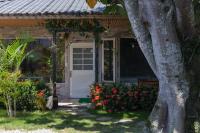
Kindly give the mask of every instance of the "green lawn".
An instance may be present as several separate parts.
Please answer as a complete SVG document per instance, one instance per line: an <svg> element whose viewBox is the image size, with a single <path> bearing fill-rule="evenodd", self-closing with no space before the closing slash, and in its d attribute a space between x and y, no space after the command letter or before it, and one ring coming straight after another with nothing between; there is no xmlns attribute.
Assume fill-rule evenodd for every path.
<svg viewBox="0 0 200 133"><path fill-rule="evenodd" d="M73 115L68 112L64 111L56 111L38 112L40 111L32 112L18 112L18 117L16 118L8 118L6 115L6 111L4 110L0 110L0 129L4 129L9 130L18 129L33 130L45 128L46 129L52 129L56 132L61 133L79 133L83 132L92 133L96 132L103 133L126 133L124 132L131 133L140 133L141 129L142 131L140 121L145 121L147 117L147 113L141 112L118 113L108 114L103 111L87 111L94 117L91 117L83 115ZM133 119L133 122L117 123L116 122L122 119ZM112 120L104 121L97 121L96 119L102 117L110 117L111 119Z"/></svg>

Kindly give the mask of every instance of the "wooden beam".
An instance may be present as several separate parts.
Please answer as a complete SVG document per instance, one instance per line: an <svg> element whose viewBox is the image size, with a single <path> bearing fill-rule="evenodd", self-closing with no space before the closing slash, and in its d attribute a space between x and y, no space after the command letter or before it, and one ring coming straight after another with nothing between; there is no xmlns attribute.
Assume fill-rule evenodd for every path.
<svg viewBox="0 0 200 133"><path fill-rule="evenodd" d="M96 84L99 80L98 81L99 69L99 43L98 45L99 41L96 36L95 38L95 80ZM98 34L100 33L95 33ZM99 35L94 35L97 36Z"/></svg>
<svg viewBox="0 0 200 133"><path fill-rule="evenodd" d="M53 33L52 47L51 51L52 65L52 77L53 91L53 107L55 110L58 106L58 100L56 88L56 80L57 66L57 58L56 60L57 56L56 58L57 54L56 45L57 33L55 30Z"/></svg>

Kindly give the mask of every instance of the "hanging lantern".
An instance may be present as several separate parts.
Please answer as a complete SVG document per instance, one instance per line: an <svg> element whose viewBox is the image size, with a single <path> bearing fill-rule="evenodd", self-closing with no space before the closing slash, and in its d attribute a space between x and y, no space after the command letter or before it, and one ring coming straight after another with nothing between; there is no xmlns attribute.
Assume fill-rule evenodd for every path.
<svg viewBox="0 0 200 133"><path fill-rule="evenodd" d="M97 0L86 0L87 3L90 8L94 8L97 2Z"/></svg>

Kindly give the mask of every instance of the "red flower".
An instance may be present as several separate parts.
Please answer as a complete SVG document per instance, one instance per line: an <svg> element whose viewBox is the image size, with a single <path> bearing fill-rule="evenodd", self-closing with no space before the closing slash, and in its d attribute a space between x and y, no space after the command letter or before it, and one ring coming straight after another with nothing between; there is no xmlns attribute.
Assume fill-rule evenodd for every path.
<svg viewBox="0 0 200 133"><path fill-rule="evenodd" d="M109 113L112 113L112 110L108 110Z"/></svg>
<svg viewBox="0 0 200 133"><path fill-rule="evenodd" d="M103 89L99 88L97 89L96 90L97 95L98 94L102 92L102 90Z"/></svg>
<svg viewBox="0 0 200 133"><path fill-rule="evenodd" d="M37 94L37 96L42 97L45 95L44 92L45 91L39 91Z"/></svg>
<svg viewBox="0 0 200 133"><path fill-rule="evenodd" d="M103 100L103 103L102 101L103 105L107 105L109 101L107 100Z"/></svg>
<svg viewBox="0 0 200 133"><path fill-rule="evenodd" d="M99 100L100 98L100 96L95 96L95 100Z"/></svg>
<svg viewBox="0 0 200 133"><path fill-rule="evenodd" d="M100 88L100 86L98 85L95 86L95 91L99 90Z"/></svg>
<svg viewBox="0 0 200 133"><path fill-rule="evenodd" d="M92 99L92 103L93 103L97 100L94 99Z"/></svg>
<svg viewBox="0 0 200 133"><path fill-rule="evenodd" d="M110 98L112 98L112 96L108 95L105 97L109 99Z"/></svg>
<svg viewBox="0 0 200 133"><path fill-rule="evenodd" d="M97 94L101 93L102 92L102 88L98 85L96 85L95 90Z"/></svg>
<svg viewBox="0 0 200 133"><path fill-rule="evenodd" d="M116 88L112 88L112 92L113 94L117 94L118 93L118 89Z"/></svg>

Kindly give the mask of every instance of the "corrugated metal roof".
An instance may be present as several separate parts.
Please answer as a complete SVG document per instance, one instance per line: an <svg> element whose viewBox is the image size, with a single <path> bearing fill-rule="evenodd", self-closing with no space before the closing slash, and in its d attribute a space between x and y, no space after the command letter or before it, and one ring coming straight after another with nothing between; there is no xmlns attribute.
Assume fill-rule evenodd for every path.
<svg viewBox="0 0 200 133"><path fill-rule="evenodd" d="M0 15L3 16L23 15L58 15L62 14L62 15L87 14L101 14L105 8L105 5L101 4L103 3L98 2L94 8L92 9L87 5L86 0L0 0Z"/></svg>

